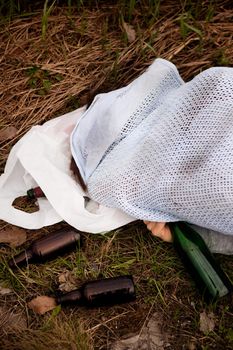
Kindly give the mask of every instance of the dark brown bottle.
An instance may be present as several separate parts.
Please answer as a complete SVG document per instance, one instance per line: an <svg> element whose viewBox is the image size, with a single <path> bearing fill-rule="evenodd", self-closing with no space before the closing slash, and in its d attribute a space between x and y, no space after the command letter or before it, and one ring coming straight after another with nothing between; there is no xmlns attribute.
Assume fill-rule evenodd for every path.
<svg viewBox="0 0 233 350"><path fill-rule="evenodd" d="M27 191L27 196L29 200L38 198L45 197L45 195L40 187L34 187L36 188L32 188Z"/></svg>
<svg viewBox="0 0 233 350"><path fill-rule="evenodd" d="M57 303L63 305L70 305L70 304L90 307L94 307L117 304L122 303L129 302L135 300L136 296L134 283L131 275L124 275L124 276L102 279L86 282L82 287L78 289L64 294L56 298Z"/></svg>
<svg viewBox="0 0 233 350"><path fill-rule="evenodd" d="M66 252L70 251L80 245L80 234L74 229L62 229L46 236L33 242L30 247L17 255L12 259L8 263L10 267L18 266L22 266L28 263L42 263L50 259L66 253Z"/></svg>

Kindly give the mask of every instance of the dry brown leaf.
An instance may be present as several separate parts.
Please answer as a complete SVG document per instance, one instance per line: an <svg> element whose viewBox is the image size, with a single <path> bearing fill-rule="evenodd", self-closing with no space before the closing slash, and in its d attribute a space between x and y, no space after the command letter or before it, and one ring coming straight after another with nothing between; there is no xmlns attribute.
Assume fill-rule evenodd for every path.
<svg viewBox="0 0 233 350"><path fill-rule="evenodd" d="M204 310L201 314L200 312L200 331L201 331L206 334L214 330L215 326L215 323L214 314L211 312L207 314Z"/></svg>
<svg viewBox="0 0 233 350"><path fill-rule="evenodd" d="M127 36L127 38L130 44L131 43L136 39L136 33L132 25L129 24L123 21L123 24L122 24Z"/></svg>
<svg viewBox="0 0 233 350"><path fill-rule="evenodd" d="M11 226L11 227L4 229L0 231L0 243L6 243L10 244L11 247L17 247L23 244L26 240L27 236L25 231L24 230L17 227L15 227Z"/></svg>
<svg viewBox="0 0 233 350"><path fill-rule="evenodd" d="M4 295L12 293L12 290L10 288L6 288L0 285L0 295Z"/></svg>
<svg viewBox="0 0 233 350"><path fill-rule="evenodd" d="M142 328L138 334L129 334L128 336L118 340L112 344L111 349L112 350L138 349L166 349L170 345L169 340L171 335L163 330L162 326L163 322L163 316L160 312L155 312L150 318L148 322L144 324ZM145 344L147 345L145 348Z"/></svg>
<svg viewBox="0 0 233 350"><path fill-rule="evenodd" d="M17 129L13 126L8 126L4 128L5 129L0 130L0 141L3 141L14 138L15 137L17 133Z"/></svg>
<svg viewBox="0 0 233 350"><path fill-rule="evenodd" d="M53 309L57 306L55 299L53 297L43 296L39 296L33 299L28 303L28 307L34 311L34 312L42 315L47 312Z"/></svg>
<svg viewBox="0 0 233 350"><path fill-rule="evenodd" d="M72 271L67 270L63 272L58 276L59 288L58 286L59 290L60 290L64 292L69 292L73 290L77 289L77 277L76 279Z"/></svg>

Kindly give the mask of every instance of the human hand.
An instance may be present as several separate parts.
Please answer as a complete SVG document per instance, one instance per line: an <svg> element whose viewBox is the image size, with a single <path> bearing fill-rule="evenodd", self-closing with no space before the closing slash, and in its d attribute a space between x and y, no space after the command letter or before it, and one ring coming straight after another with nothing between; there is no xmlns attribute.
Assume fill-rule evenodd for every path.
<svg viewBox="0 0 233 350"><path fill-rule="evenodd" d="M148 230L150 230L153 236L159 237L161 239L166 242L172 242L172 234L170 229L167 223L165 222L160 222L144 221L144 222L146 225Z"/></svg>

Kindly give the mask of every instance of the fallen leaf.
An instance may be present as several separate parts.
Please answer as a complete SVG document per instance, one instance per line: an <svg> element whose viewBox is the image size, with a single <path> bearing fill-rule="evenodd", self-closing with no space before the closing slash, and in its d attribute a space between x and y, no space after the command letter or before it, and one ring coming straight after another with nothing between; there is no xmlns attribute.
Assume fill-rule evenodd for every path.
<svg viewBox="0 0 233 350"><path fill-rule="evenodd" d="M9 126L7 127L3 128L5 129L0 130L0 141L3 141L14 138L15 137L17 133L17 129L13 126Z"/></svg>
<svg viewBox="0 0 233 350"><path fill-rule="evenodd" d="M47 312L53 309L57 306L55 298L46 296L38 296L30 301L29 303L28 301L28 307L34 311L34 312L39 314L42 315Z"/></svg>
<svg viewBox="0 0 233 350"><path fill-rule="evenodd" d="M201 331L205 334L206 334L214 330L215 326L214 314L211 311L208 315L204 310L201 314L200 312L200 331Z"/></svg>
<svg viewBox="0 0 233 350"><path fill-rule="evenodd" d="M0 231L0 243L6 243L10 244L11 247L17 247L23 244L26 240L27 236L25 231L24 230L17 227L9 227L11 228L4 229Z"/></svg>
<svg viewBox="0 0 233 350"><path fill-rule="evenodd" d="M127 36L127 38L130 44L131 43L136 39L136 33L132 25L129 24L123 21L123 24L122 24Z"/></svg>
<svg viewBox="0 0 233 350"><path fill-rule="evenodd" d="M10 288L6 288L0 285L0 295L4 295L12 293L12 290Z"/></svg>
<svg viewBox="0 0 233 350"><path fill-rule="evenodd" d="M67 292L69 292L73 290L77 289L77 280L74 275L72 271L67 270L63 272L58 276L59 287L58 287L60 291Z"/></svg>
<svg viewBox="0 0 233 350"><path fill-rule="evenodd" d="M111 345L111 350L140 349L165 349L170 346L169 340L171 335L165 331L163 325L163 317L161 313L155 312L151 317L148 322L144 324L142 328L138 334L129 334L123 338L118 340Z"/></svg>

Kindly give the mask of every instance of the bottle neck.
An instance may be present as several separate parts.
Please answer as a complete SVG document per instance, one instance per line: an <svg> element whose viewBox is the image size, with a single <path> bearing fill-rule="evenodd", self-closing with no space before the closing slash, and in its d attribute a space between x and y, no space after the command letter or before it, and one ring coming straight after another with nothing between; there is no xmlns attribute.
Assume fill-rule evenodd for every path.
<svg viewBox="0 0 233 350"><path fill-rule="evenodd" d="M27 192L27 197L30 199L34 199L38 198L45 197L45 195L40 187L34 187L36 188L29 189Z"/></svg>
<svg viewBox="0 0 233 350"><path fill-rule="evenodd" d="M16 266L21 267L19 266L27 265L27 263L31 262L31 261L33 258L33 253L31 249L27 249L17 255L12 259L8 263L11 268L15 267Z"/></svg>
<svg viewBox="0 0 233 350"><path fill-rule="evenodd" d="M62 304L60 305L69 304L73 304L73 303L78 305L82 305L83 303L83 295L81 291L81 289L76 289L76 290L69 292L63 295L61 295L56 298L57 304Z"/></svg>
<svg viewBox="0 0 233 350"><path fill-rule="evenodd" d="M189 273L191 274L204 297L208 301L213 301L220 297L227 295L232 291L232 286L231 282L220 266L217 262L204 241L201 236L188 225L184 223L175 223L170 226L172 230L174 242L174 246L184 263Z"/></svg>

